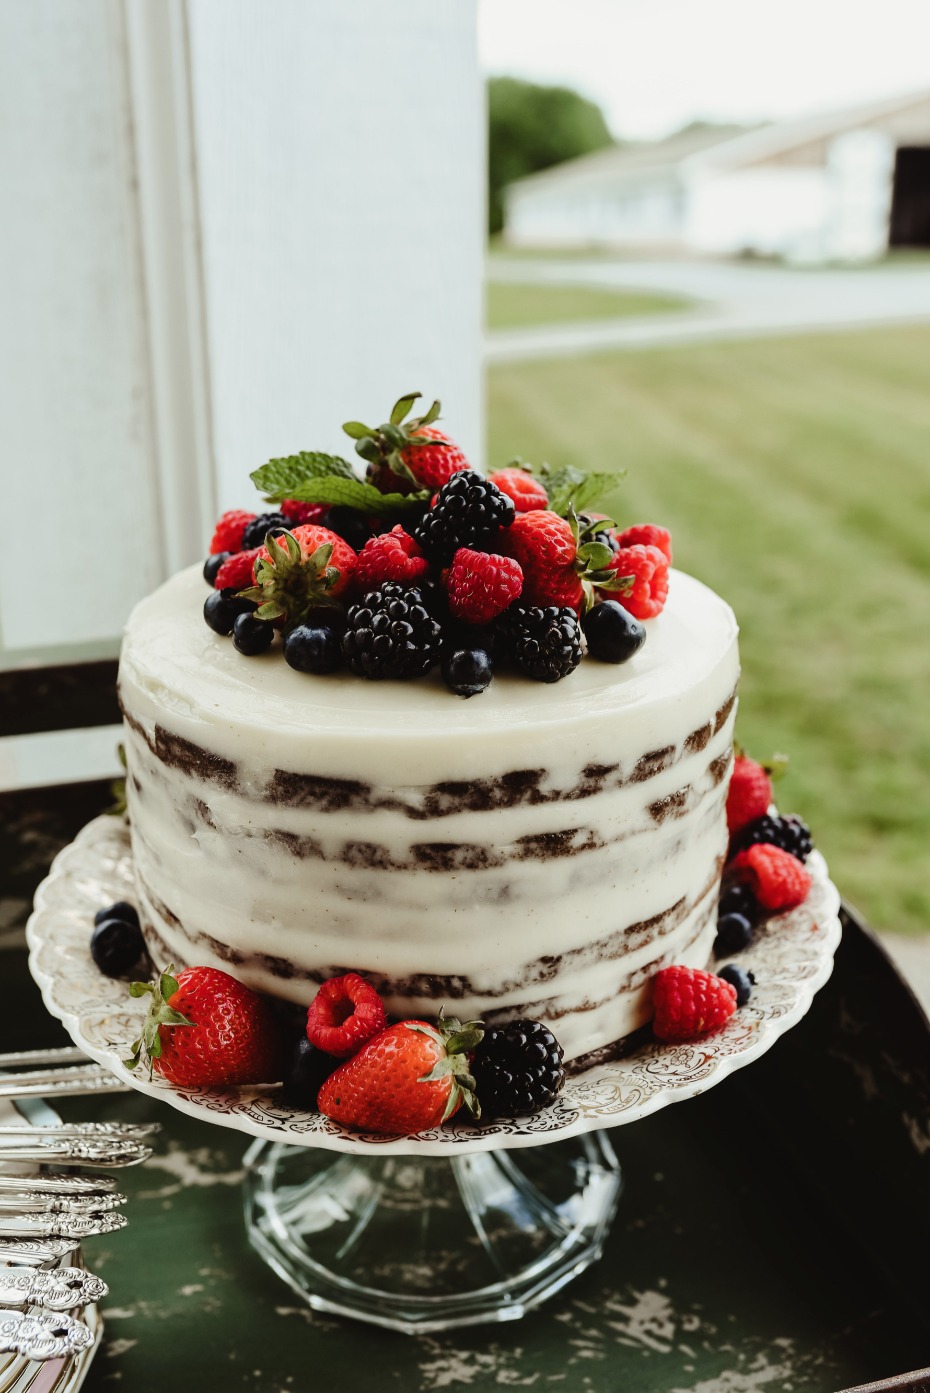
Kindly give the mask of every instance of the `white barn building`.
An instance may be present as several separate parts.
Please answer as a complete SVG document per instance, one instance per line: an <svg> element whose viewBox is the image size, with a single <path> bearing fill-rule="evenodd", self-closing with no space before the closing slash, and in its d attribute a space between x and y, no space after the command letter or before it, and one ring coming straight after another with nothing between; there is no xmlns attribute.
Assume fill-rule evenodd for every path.
<svg viewBox="0 0 930 1393"><path fill-rule="evenodd" d="M558 247L605 246L675 254L780 256L797 261L866 260L882 255L889 247L930 246L930 94L930 90L842 111L751 128L697 125L655 144L615 147L573 160L513 183L505 192L505 241L514 246Z"/></svg>

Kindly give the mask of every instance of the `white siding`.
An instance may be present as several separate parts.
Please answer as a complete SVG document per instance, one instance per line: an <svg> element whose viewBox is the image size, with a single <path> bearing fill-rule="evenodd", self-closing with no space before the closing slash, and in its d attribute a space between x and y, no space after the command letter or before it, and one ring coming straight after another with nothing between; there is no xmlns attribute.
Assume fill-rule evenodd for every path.
<svg viewBox="0 0 930 1393"><path fill-rule="evenodd" d="M826 175L822 169L769 166L695 178L689 189L686 240L691 249L710 254L738 254L749 250L762 255L801 254L822 241L828 196Z"/></svg>

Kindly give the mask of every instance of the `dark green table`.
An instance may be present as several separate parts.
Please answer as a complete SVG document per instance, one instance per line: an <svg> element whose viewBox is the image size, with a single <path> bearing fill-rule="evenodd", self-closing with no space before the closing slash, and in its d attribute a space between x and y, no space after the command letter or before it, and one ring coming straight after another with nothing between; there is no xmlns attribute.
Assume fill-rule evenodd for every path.
<svg viewBox="0 0 930 1393"><path fill-rule="evenodd" d="M515 1323L438 1336L405 1337L313 1314L265 1267L244 1241L240 1184L247 1137L194 1121L137 1094L66 1100L58 1106L66 1117L162 1121L156 1154L146 1165L123 1173L129 1228L86 1245L87 1260L112 1287L104 1309L107 1335L85 1386L88 1390L253 1389L259 1393L335 1387L346 1393L381 1387L414 1390L546 1388L612 1393L827 1393L930 1365L928 1256L930 1246L930 1035L926 1019L875 939L849 911L834 974L805 1019L759 1060L701 1096L611 1133L624 1170L624 1195L603 1260L536 1313ZM20 947L0 953L4 1009L0 1023L0 1049L40 1047L62 1040L61 1028L44 1010Z"/></svg>

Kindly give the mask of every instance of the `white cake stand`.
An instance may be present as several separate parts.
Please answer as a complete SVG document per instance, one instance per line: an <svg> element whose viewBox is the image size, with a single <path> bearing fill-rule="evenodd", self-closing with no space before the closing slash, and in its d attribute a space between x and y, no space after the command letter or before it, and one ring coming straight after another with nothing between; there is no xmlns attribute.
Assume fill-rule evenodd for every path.
<svg viewBox="0 0 930 1393"><path fill-rule="evenodd" d="M91 822L56 858L37 894L27 929L31 970L50 1013L61 1021L77 1045L133 1087L203 1121L245 1132L254 1139L246 1155L245 1220L250 1241L280 1276L313 1307L404 1331L427 1331L519 1318L599 1258L620 1194L620 1170L606 1131L706 1090L764 1053L808 1011L815 993L828 980L841 935L840 898L817 851L808 859L814 885L804 906L768 922L737 960L757 977L752 997L717 1034L686 1045L645 1044L625 1058L591 1068L569 1079L557 1102L530 1118L475 1127L461 1120L413 1137L381 1137L351 1132L321 1116L289 1106L277 1088L185 1090L128 1070L121 1062L138 1033L145 1006L95 967L88 951L93 915L102 905L135 895L127 825L105 815Z"/></svg>

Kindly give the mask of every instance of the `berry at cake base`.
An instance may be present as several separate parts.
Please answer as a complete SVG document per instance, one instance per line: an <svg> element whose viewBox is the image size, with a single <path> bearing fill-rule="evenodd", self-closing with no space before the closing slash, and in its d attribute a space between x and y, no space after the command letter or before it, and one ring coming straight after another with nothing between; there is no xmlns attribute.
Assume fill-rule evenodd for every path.
<svg viewBox="0 0 930 1393"><path fill-rule="evenodd" d="M585 512L579 482L480 476L426 416L406 425L393 420L374 430L350 423L369 478L352 478L348 462L306 453L255 471L273 514L228 513L216 531L210 564L177 574L136 607L125 630L118 681L125 722L130 830L142 927L154 961L219 967L257 991L308 1005L323 982L350 971L363 974L398 1020L451 1015L491 1026L518 1018L544 1022L557 1035L569 1067L609 1056L652 1017L652 980L663 967L707 967L717 931L717 903L728 838L726 808L739 663L736 622L728 604L696 580L670 567L662 528L622 529ZM231 559L252 551L233 585L213 588ZM356 500L354 527L326 528ZM454 451L443 479L442 449Z"/></svg>

